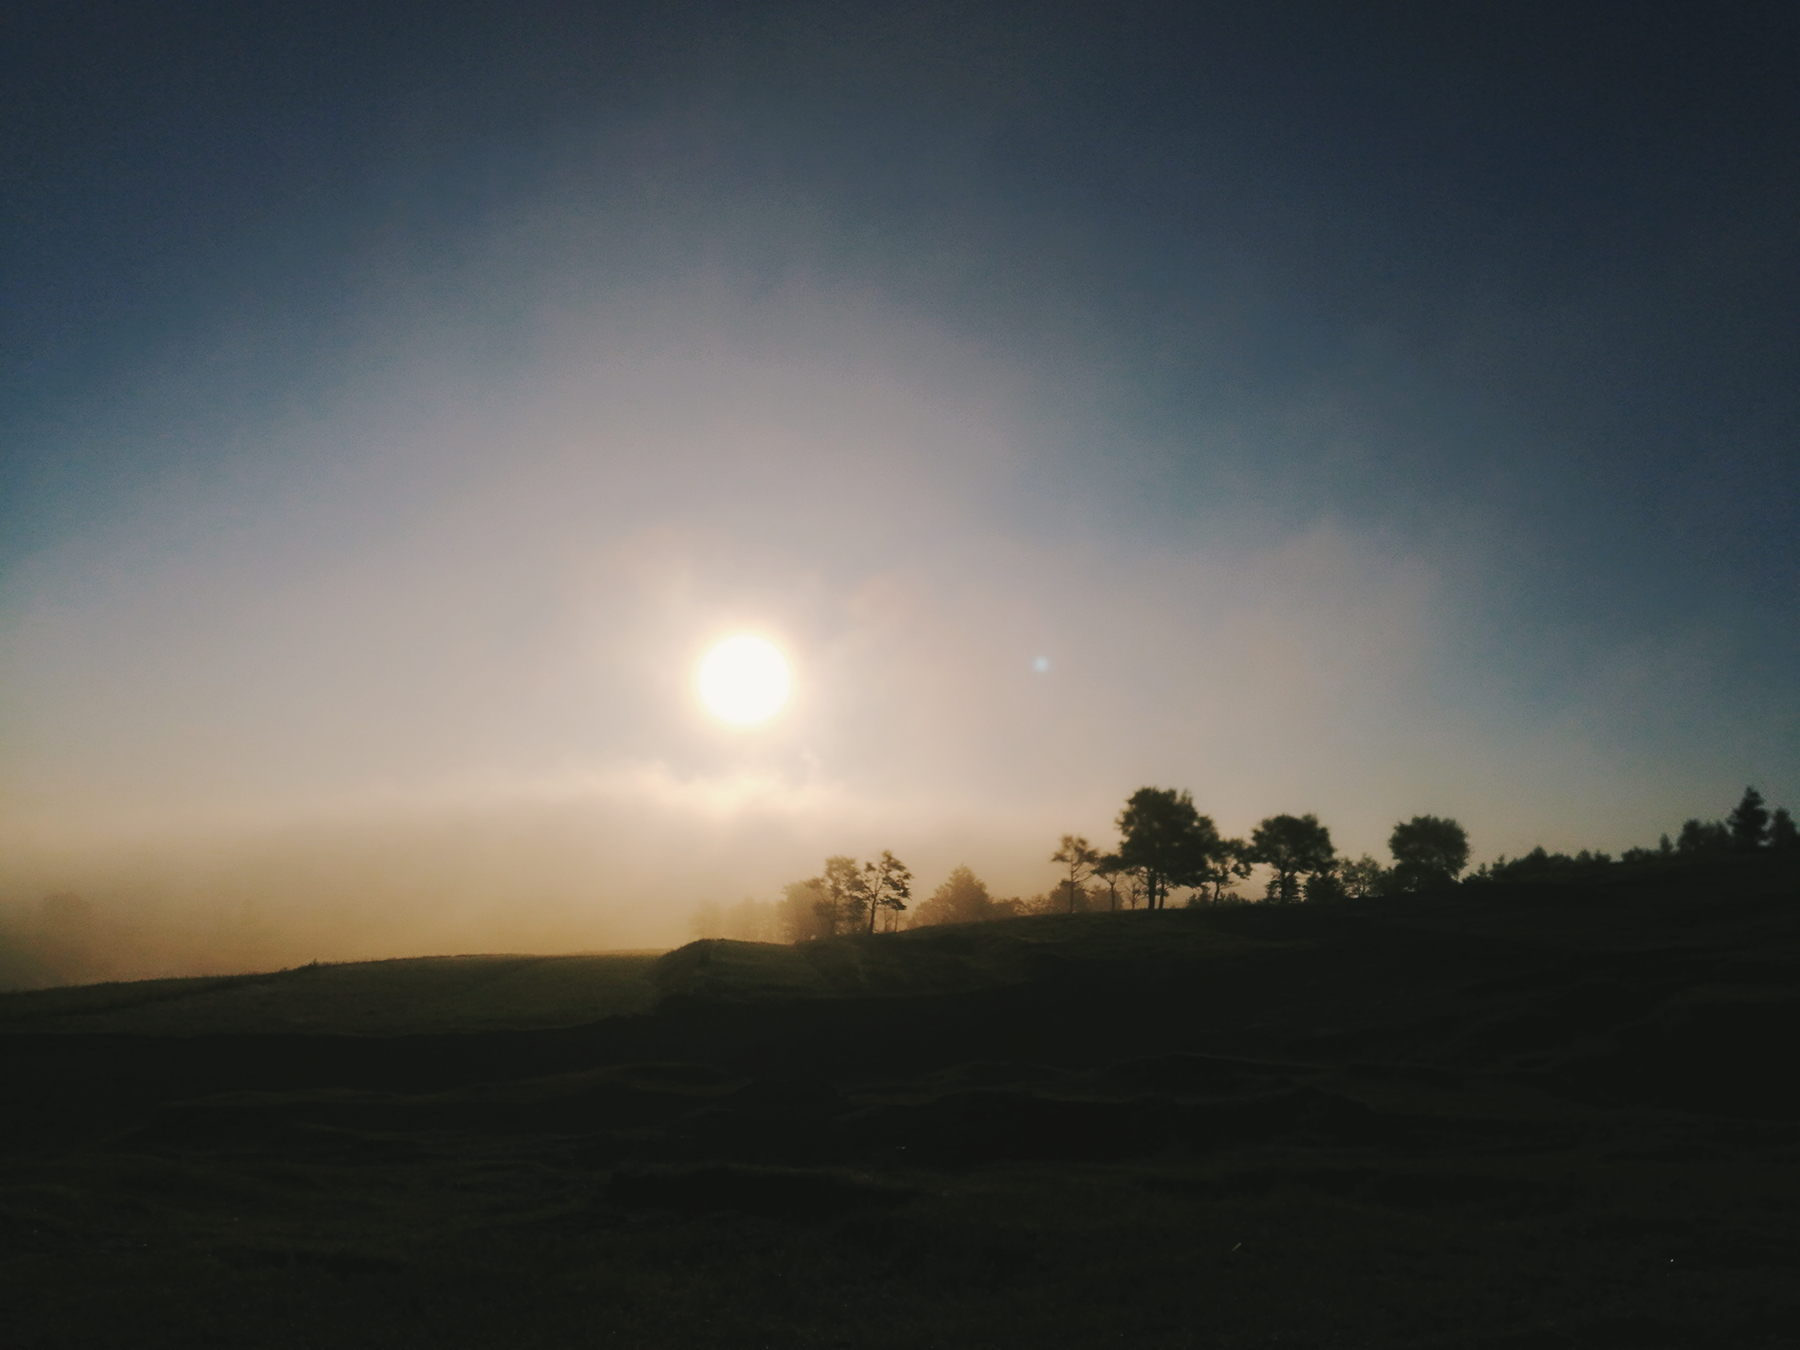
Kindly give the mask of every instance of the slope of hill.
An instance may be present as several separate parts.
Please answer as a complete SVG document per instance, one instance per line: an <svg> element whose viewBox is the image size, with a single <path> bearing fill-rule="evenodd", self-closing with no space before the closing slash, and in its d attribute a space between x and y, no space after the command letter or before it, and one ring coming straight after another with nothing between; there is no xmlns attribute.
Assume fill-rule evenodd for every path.
<svg viewBox="0 0 1800 1350"><path fill-rule="evenodd" d="M658 994L650 979L657 953L612 953L570 956L450 956L308 966L276 972L112 983L0 994L0 1032L124 1032L142 1035L283 1033L385 1035L566 1026L650 1009Z"/></svg>
<svg viewBox="0 0 1800 1350"><path fill-rule="evenodd" d="M1501 888L1325 907L1251 907L1038 919L788 948L705 942L635 968L594 972L627 1015L562 1026L529 1018L580 1001L532 984L580 981L578 966L523 967L471 990L469 1027L404 1035L271 1033L263 1011L226 1034L216 1012L256 985L215 990L206 1016L87 990L24 1018L0 999L6 1109L0 1191L0 1291L14 1345L1003 1346L1786 1346L1800 1343L1800 876L1771 859L1705 869L1615 870L1581 885Z"/></svg>

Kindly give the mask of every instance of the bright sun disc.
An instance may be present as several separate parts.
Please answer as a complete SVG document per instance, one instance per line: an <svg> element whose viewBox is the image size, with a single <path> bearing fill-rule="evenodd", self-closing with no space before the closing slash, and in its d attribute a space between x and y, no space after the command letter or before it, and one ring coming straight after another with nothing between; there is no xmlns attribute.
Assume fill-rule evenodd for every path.
<svg viewBox="0 0 1800 1350"><path fill-rule="evenodd" d="M741 634L718 643L703 657L698 674L699 693L707 709L721 720L738 725L752 725L769 719L785 704L791 687L788 664L779 650L763 638Z"/></svg>

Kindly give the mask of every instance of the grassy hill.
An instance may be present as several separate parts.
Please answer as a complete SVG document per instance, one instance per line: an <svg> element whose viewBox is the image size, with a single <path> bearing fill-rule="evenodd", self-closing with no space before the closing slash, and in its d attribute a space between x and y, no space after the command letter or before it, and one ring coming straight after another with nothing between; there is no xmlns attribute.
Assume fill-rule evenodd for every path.
<svg viewBox="0 0 1800 1350"><path fill-rule="evenodd" d="M496 955L438 957L308 966L279 972L111 983L0 994L0 1032L116 1032L161 1036L298 1032L385 1036L437 1032L540 1028L580 1024L608 1016L647 1011L659 995L651 980L656 952L552 957Z"/></svg>
<svg viewBox="0 0 1800 1350"><path fill-rule="evenodd" d="M1340 904L1049 917L790 947L706 941L657 957L439 959L0 996L0 1063L7 1088L0 1190L0 1294L14 1345L1240 1346L1792 1346L1800 1333L1800 872L1759 859L1701 868L1608 869L1584 881Z"/></svg>

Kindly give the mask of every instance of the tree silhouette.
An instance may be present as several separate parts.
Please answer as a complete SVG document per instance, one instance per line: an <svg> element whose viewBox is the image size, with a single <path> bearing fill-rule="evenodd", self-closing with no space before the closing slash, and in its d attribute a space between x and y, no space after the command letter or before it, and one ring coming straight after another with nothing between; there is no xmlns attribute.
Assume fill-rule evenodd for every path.
<svg viewBox="0 0 1800 1350"><path fill-rule="evenodd" d="M862 906L862 878L855 859L846 855L834 855L826 859L824 872L818 880L820 894L818 913L828 935L834 936L843 931L855 931Z"/></svg>
<svg viewBox="0 0 1800 1350"><path fill-rule="evenodd" d="M1145 787L1133 793L1116 822L1122 839L1117 855L1122 869L1142 870L1149 909L1163 908L1170 886L1205 886L1214 863L1228 853L1212 819L1198 814L1189 792Z"/></svg>
<svg viewBox="0 0 1800 1350"><path fill-rule="evenodd" d="M843 854L827 857L822 875L784 887L784 898L775 909L775 920L789 942L800 942L865 930L872 933L883 910L894 916L905 909L910 894L911 872L889 851L884 851L878 861L859 865L854 858Z"/></svg>
<svg viewBox="0 0 1800 1350"><path fill-rule="evenodd" d="M829 936L833 931L827 918L832 909L821 877L791 883L783 888L783 898L777 905L777 920L784 941L796 944Z"/></svg>
<svg viewBox="0 0 1800 1350"><path fill-rule="evenodd" d="M1431 889L1451 884L1468 863L1469 848L1466 831L1453 819L1420 816L1396 825L1388 844L1396 863L1391 873L1396 889L1407 891Z"/></svg>
<svg viewBox="0 0 1800 1350"><path fill-rule="evenodd" d="M1144 892L1142 869L1125 864L1118 854L1109 854L1100 858L1095 865L1095 875L1106 879L1108 885L1111 910L1116 911L1119 907L1120 889L1122 884L1129 909L1135 909Z"/></svg>
<svg viewBox="0 0 1800 1350"><path fill-rule="evenodd" d="M1050 861L1063 864L1068 868L1067 888L1069 913L1074 914L1078 889L1083 882L1094 873L1102 855L1084 837L1066 834L1061 837L1060 847L1050 856Z"/></svg>
<svg viewBox="0 0 1800 1350"><path fill-rule="evenodd" d="M1770 814L1765 806L1763 796L1751 785L1746 788L1740 801L1727 818L1733 849L1742 852L1756 851L1762 847L1769 831Z"/></svg>
<svg viewBox="0 0 1800 1350"><path fill-rule="evenodd" d="M1249 878L1255 863L1249 858L1250 845L1243 839L1233 838L1220 840L1217 848L1210 857L1200 884L1202 898L1205 903L1218 904L1230 894L1226 889L1233 881Z"/></svg>
<svg viewBox="0 0 1800 1350"><path fill-rule="evenodd" d="M1310 813L1304 816L1279 815L1265 819L1253 831L1246 857L1247 861L1268 865L1275 872L1268 885L1267 898L1286 904L1300 899L1302 877L1331 872L1335 853L1328 829L1320 824L1316 816Z"/></svg>
<svg viewBox="0 0 1800 1350"><path fill-rule="evenodd" d="M984 883L966 865L957 867L951 874L913 913L910 924L913 928L937 925L988 921L1018 915L1021 904L1016 900L995 900Z"/></svg>
<svg viewBox="0 0 1800 1350"><path fill-rule="evenodd" d="M877 917L883 909L896 915L907 908L906 902L910 897L911 873L890 851L884 850L877 861L863 864L862 873L856 878L855 900L867 913L867 932L875 933Z"/></svg>
<svg viewBox="0 0 1800 1350"><path fill-rule="evenodd" d="M1309 874L1305 878L1303 891L1304 899L1310 903L1329 903L1345 898L1348 892L1338 873L1338 864L1334 861L1331 865Z"/></svg>
<svg viewBox="0 0 1800 1350"><path fill-rule="evenodd" d="M1800 830L1786 807L1776 807L1771 819L1769 844L1772 850L1784 853L1800 851Z"/></svg>
<svg viewBox="0 0 1800 1350"><path fill-rule="evenodd" d="M1679 854L1691 856L1703 856L1729 853L1733 847L1732 835L1728 826L1721 822L1703 822L1695 817L1684 822L1676 842L1676 849Z"/></svg>
<svg viewBox="0 0 1800 1350"><path fill-rule="evenodd" d="M1387 887L1388 873L1375 858L1365 853L1353 861L1344 861L1338 870L1337 876L1345 894L1351 897L1364 898L1380 894Z"/></svg>
<svg viewBox="0 0 1800 1350"><path fill-rule="evenodd" d="M1574 856L1550 852L1540 845L1524 855L1510 859L1502 854L1489 864L1483 864L1468 880L1506 882L1527 882L1560 875L1567 876L1588 869L1610 866L1613 860L1610 854L1583 849ZM1635 850L1646 859L1659 856L1648 850Z"/></svg>

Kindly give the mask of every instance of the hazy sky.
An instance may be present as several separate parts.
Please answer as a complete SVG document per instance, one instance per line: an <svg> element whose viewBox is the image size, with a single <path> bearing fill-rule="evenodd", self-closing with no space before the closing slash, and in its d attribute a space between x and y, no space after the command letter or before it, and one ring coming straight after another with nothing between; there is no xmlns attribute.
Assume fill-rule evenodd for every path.
<svg viewBox="0 0 1800 1350"><path fill-rule="evenodd" d="M899 851L929 888L965 860L1002 893L1046 889L1057 835L1078 830L1107 845L1123 797L1143 783L1186 787L1229 834L1277 811L1318 811L1344 850L1382 852L1393 821L1425 811L1462 820L1481 859L1534 846L1622 848L1728 808L1748 781L1800 808L1800 22L1788 6L431 4L11 6L0 46L0 900L74 888L119 912L238 927L242 959L677 941L697 899L771 896L830 852ZM727 730L698 709L692 670L709 641L746 628L778 640L794 662L795 700L771 728Z"/></svg>

